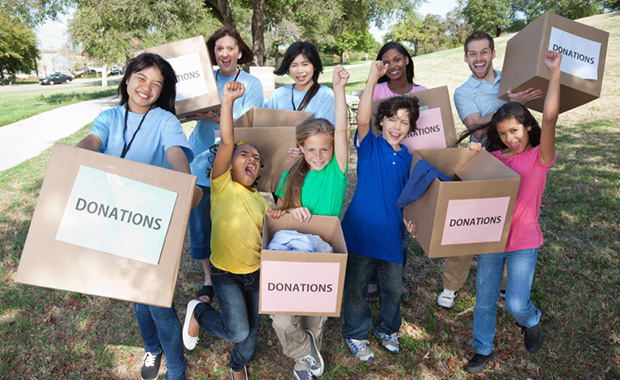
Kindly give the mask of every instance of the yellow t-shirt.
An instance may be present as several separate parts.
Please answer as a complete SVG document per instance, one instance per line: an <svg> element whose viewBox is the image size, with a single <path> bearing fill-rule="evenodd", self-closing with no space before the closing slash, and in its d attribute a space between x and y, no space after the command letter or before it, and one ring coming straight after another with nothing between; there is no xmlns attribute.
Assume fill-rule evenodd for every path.
<svg viewBox="0 0 620 380"><path fill-rule="evenodd" d="M212 222L211 245L211 263L218 269L237 274L245 274L254 272L260 268L260 257L264 216L268 208L268 202L254 189L250 190L233 181L229 170L217 178L211 180L211 216Z"/></svg>

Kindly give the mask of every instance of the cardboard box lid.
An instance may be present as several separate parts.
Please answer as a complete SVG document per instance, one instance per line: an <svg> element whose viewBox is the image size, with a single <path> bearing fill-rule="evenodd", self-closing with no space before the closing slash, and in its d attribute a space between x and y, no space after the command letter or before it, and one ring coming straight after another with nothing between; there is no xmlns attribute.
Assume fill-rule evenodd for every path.
<svg viewBox="0 0 620 380"><path fill-rule="evenodd" d="M233 126L237 128L248 127L294 127L306 120L314 116L314 113L302 111L282 110L266 108L253 107L247 111L237 119L236 119Z"/></svg>
<svg viewBox="0 0 620 380"><path fill-rule="evenodd" d="M182 122L188 121L187 117L197 113L218 109L221 102L210 56L207 50L203 35L145 49L137 52L133 55L135 56L145 52L158 54L173 66L177 79L177 101L175 101L176 116ZM187 95L182 96L183 92Z"/></svg>
<svg viewBox="0 0 620 380"><path fill-rule="evenodd" d="M560 112L564 112L600 97L605 64L609 33L589 26L554 14L550 12L545 12L508 41L498 96L502 100L509 101L506 91L512 87L514 93L531 87L542 90L544 94L542 98L527 102L526 107L542 112L549 79L548 71L544 64L544 55L547 50L557 50L565 55L562 62ZM594 68L597 79L584 79L568 72L575 72L566 67L570 60L566 55L571 55L576 52L585 59L591 59L599 64ZM553 29L555 29L554 39L560 38L558 34L569 34L573 41L568 43L570 48L563 47L555 44L549 49ZM582 47L587 52L592 52L593 45L600 44L600 50L598 56L586 57L590 53L582 54L576 51ZM532 44L532 41L541 41L537 44Z"/></svg>
<svg viewBox="0 0 620 380"><path fill-rule="evenodd" d="M435 179L424 194L416 201L405 207L404 212L405 218L416 223L416 233L417 239L428 257L441 257L469 255L502 251L504 249L520 181L520 176L487 152L483 151L473 155L465 148L450 148L452 149L420 150L413 152L412 170L418 160L424 159L448 176L458 180L451 182L445 182ZM447 214L450 201L475 199L480 200L504 198L511 198L503 209L506 213L503 228L499 241L482 242L465 244L442 245ZM484 200L482 208L486 208Z"/></svg>
<svg viewBox="0 0 620 380"><path fill-rule="evenodd" d="M414 92L402 95L409 97L416 97L419 99L420 111L420 117L416 124L417 129L414 133L409 133L402 143L407 147L410 153L414 150L419 149L436 149L456 146L457 139L450 97L447 86L443 86ZM371 128L373 133L378 136L380 133L375 126L375 118L376 112L380 103L388 98L373 101L372 110Z"/></svg>
<svg viewBox="0 0 620 380"><path fill-rule="evenodd" d="M15 278L16 282L166 307L171 306L175 286L196 177L182 173L68 146L56 144L45 176ZM158 264L154 265L58 240L57 236L76 177L81 166L124 177L176 193L176 199Z"/></svg>

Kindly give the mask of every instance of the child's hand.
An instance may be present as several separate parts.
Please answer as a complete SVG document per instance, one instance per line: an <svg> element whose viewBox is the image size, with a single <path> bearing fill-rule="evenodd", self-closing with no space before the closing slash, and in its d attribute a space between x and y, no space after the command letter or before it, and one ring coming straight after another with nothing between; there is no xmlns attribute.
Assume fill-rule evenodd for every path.
<svg viewBox="0 0 620 380"><path fill-rule="evenodd" d="M278 219L287 213L286 212L285 210L273 209L269 209L268 211L267 209L267 214L270 219Z"/></svg>
<svg viewBox="0 0 620 380"><path fill-rule="evenodd" d="M403 221L407 231L410 235L415 238L415 233L416 225L411 221L407 221L403 216Z"/></svg>
<svg viewBox="0 0 620 380"><path fill-rule="evenodd" d="M469 151L473 154L480 152L482 150L482 146L481 143L477 142L470 142L467 147L468 147Z"/></svg>
<svg viewBox="0 0 620 380"><path fill-rule="evenodd" d="M244 94L245 90L244 84L236 81L230 81L225 84L224 89L223 98L228 98L234 100L241 97Z"/></svg>
<svg viewBox="0 0 620 380"><path fill-rule="evenodd" d="M295 159L296 160L302 157L303 157L303 153L299 147L291 147L293 148L289 148L288 152L289 156Z"/></svg>
<svg viewBox="0 0 620 380"><path fill-rule="evenodd" d="M290 214L296 219L300 222L304 224L308 223L312 216L308 208L304 207L299 207L290 210Z"/></svg>
<svg viewBox="0 0 620 380"><path fill-rule="evenodd" d="M546 67L551 71L555 70L559 70L561 62L562 56L561 54L553 51L548 51L545 53L544 62Z"/></svg>
<svg viewBox="0 0 620 380"><path fill-rule="evenodd" d="M386 74L388 69L388 64L383 63L383 61L373 61L371 65L371 71L369 77L374 79L378 81L378 80Z"/></svg>
<svg viewBox="0 0 620 380"><path fill-rule="evenodd" d="M343 88L347 82L350 76L350 75L344 67L340 65L338 65L334 67L333 74L333 80L332 78L333 86L334 88L338 87Z"/></svg>

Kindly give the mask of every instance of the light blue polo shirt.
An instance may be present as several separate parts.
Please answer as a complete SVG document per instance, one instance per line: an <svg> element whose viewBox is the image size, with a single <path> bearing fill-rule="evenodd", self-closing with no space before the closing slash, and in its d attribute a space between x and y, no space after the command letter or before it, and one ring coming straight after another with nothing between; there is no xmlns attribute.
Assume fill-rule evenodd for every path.
<svg viewBox="0 0 620 380"><path fill-rule="evenodd" d="M175 115L158 107L149 111L144 119L142 125L125 157L126 159L165 168L170 168L167 161L166 152L171 146L180 146L184 151L189 162L193 161L194 155L180 124ZM126 110L126 106L117 106L117 107L104 111L97 116L89 133L98 136L103 144L99 152L113 156L120 157L125 143L129 144L144 115L131 112L128 113L127 129L123 140L124 121Z"/></svg>
<svg viewBox="0 0 620 380"><path fill-rule="evenodd" d="M214 156L208 149L215 144L215 137L214 130L219 129L219 125L209 120L198 120L189 140L191 146L196 155L195 159L190 166L192 175L197 176L197 185L210 187L210 180L206 173L207 169L212 167ZM245 91L243 96L235 100L233 104L233 118L237 119L250 109L254 107L262 107L264 102L264 93L262 84L259 79L241 70L237 79L238 82L243 83L245 87ZM232 81L235 77L226 77L222 75L217 75L219 69L216 73L217 84L220 97L222 99L224 87L226 83Z"/></svg>
<svg viewBox="0 0 620 380"><path fill-rule="evenodd" d="M356 130L355 138L358 155L357 172L357 185L355 193L342 221L342 226L347 248L354 253L363 256L398 263L403 263L402 244L402 232L404 228L402 209L397 208L396 203L408 179L412 160L412 156L401 143L401 151L395 151L380 134L378 137L369 132L362 141L358 142L358 135Z"/></svg>
<svg viewBox="0 0 620 380"><path fill-rule="evenodd" d="M265 103L263 107L268 108L284 110L297 110L302 102L307 91L298 91L293 89L293 83L285 86L280 87L273 91ZM308 112L313 112L315 118L322 118L326 119L335 125L335 104L334 93L329 87L321 85L318 91L303 111Z"/></svg>

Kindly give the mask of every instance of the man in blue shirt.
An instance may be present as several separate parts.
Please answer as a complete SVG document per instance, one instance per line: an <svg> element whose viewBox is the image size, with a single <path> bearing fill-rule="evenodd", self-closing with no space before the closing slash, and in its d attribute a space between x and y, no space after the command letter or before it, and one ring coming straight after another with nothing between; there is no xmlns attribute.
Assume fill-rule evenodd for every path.
<svg viewBox="0 0 620 380"><path fill-rule="evenodd" d="M493 69L493 60L496 54L493 38L487 33L480 31L475 31L466 40L464 46L465 53L464 60L468 65L472 74L466 82L455 90L454 97L454 102L460 118L465 126L470 130L489 122L494 112L506 102L498 98L498 94L501 75L501 71ZM458 291L464 284L468 276L473 256L455 256L447 259L443 277L443 283L444 289L437 299L438 306L448 309L452 308ZM511 88L507 91L509 100L523 104L542 96L542 91L537 89L529 88L520 92L513 93ZM471 136L471 141L481 142L485 146L486 140L482 130Z"/></svg>

